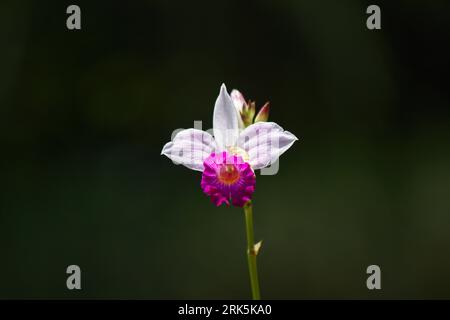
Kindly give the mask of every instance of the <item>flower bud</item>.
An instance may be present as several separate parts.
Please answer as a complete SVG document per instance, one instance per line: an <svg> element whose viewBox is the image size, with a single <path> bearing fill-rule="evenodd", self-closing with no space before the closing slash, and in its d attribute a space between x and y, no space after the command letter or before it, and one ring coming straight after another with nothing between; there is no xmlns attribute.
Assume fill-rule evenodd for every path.
<svg viewBox="0 0 450 320"><path fill-rule="evenodd" d="M248 103L244 104L243 108L241 112L242 122L243 120L244 127L247 127L253 123L253 120L255 115L255 111L256 107L255 108L255 103L256 102L248 101Z"/></svg>
<svg viewBox="0 0 450 320"><path fill-rule="evenodd" d="M241 92L237 91L239 90L234 89L233 91L232 89L231 95L230 95L235 107L239 114L240 113L243 111L243 110L246 103L245 99Z"/></svg>
<svg viewBox="0 0 450 320"><path fill-rule="evenodd" d="M270 110L269 104L270 106L269 102L266 102L262 108L260 110L256 116L254 122L264 122L268 121L269 115L269 108Z"/></svg>

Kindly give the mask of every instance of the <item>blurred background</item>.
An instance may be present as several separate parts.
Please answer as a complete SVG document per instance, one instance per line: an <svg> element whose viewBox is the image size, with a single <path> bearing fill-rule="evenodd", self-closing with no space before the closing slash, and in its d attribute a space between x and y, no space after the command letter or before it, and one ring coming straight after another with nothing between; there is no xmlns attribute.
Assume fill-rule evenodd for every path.
<svg viewBox="0 0 450 320"><path fill-rule="evenodd" d="M277 176L257 176L257 189L254 195L255 237L265 241L258 260L262 295L266 299L341 298L450 298L450 129L449 56L450 4L447 0L376 2L381 7L382 30L370 31L366 28L366 1L181 1L145 0L113 3L109 1L39 1L7 0L0 3L0 155L0 298L246 299L250 297L243 211L234 207L215 208L200 188L200 174L177 165L159 154L163 145L170 140L173 129L193 127L194 120L203 120L204 130L212 127L212 110L221 82L238 89L259 105L271 101L271 119L301 138L281 159ZM66 27L66 9L71 3L81 6L82 30L69 32ZM66 287L66 268L73 263L82 269L82 291L69 291ZM368 291L366 268L373 263L381 267L382 290Z"/></svg>

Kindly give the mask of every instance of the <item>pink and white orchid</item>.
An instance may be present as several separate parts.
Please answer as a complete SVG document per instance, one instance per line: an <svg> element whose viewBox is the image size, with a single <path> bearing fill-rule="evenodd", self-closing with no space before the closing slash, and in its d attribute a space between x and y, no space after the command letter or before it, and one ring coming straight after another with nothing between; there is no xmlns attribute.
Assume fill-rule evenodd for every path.
<svg viewBox="0 0 450 320"><path fill-rule="evenodd" d="M213 135L205 131L193 128L179 131L171 141L164 145L161 154L165 155L176 163L180 163L190 169L203 172L201 185L204 192L211 197L212 201L218 206L224 203L229 204L230 199L235 206L241 207L250 200L255 188L255 179L254 170L265 168L275 162L286 150L290 148L297 139L292 133L285 131L277 124L273 122L256 122L245 127L241 115L243 109L248 108L244 98L239 91L233 90L231 98L223 84L215 104L213 114ZM254 111L250 121L253 121Z"/></svg>

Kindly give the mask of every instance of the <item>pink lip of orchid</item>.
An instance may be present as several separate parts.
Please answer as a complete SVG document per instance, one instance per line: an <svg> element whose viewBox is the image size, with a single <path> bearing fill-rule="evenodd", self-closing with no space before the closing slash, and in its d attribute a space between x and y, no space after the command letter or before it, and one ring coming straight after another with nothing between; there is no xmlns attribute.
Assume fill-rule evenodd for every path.
<svg viewBox="0 0 450 320"><path fill-rule="evenodd" d="M247 162L243 161L242 157L223 151L219 154L213 153L204 160L204 169L202 177L201 186L204 193L211 197L212 202L219 206L223 203L229 204L229 198L235 206L242 207L250 200L255 188L256 178L254 173L250 166Z"/></svg>
<svg viewBox="0 0 450 320"><path fill-rule="evenodd" d="M254 170L265 168L275 162L297 139L292 133L283 130L280 126L273 122L258 122L243 128L242 121L239 111L245 103L243 96L235 89L232 93L232 98L228 93L224 83L215 104L213 115L213 130L214 138L210 133L192 128L179 131L172 140L164 145L161 154L165 155L176 163L180 163L190 169L203 172L201 186L204 193L211 197L212 201L218 206L224 203L229 204L230 198L233 205L241 207L250 200L255 189L255 177Z"/></svg>

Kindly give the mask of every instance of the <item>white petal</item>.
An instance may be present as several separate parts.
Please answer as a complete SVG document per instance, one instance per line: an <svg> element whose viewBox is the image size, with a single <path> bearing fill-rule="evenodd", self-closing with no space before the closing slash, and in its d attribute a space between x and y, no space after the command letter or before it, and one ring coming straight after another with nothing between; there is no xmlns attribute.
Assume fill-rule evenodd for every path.
<svg viewBox="0 0 450 320"><path fill-rule="evenodd" d="M208 133L204 131L196 129L186 129L177 133L174 138L163 147L161 154L165 155L177 164L181 164L193 170L203 171L203 161L213 152L217 149L217 147L214 138Z"/></svg>
<svg viewBox="0 0 450 320"><path fill-rule="evenodd" d="M238 114L235 108L232 100L228 93L224 84L221 87L220 93L216 101L214 109L213 118L213 127L214 137L219 148L222 150L229 146L234 146L237 140L239 134L238 119Z"/></svg>
<svg viewBox="0 0 450 320"><path fill-rule="evenodd" d="M241 133L238 140L238 146L246 151L249 156L249 162L253 169L260 169L268 166L276 161L286 150L290 148L295 141L298 140L296 136L289 132L283 130L280 126L273 122L259 122L249 126L243 131Z"/></svg>
<svg viewBox="0 0 450 320"><path fill-rule="evenodd" d="M237 111L238 117L238 125L240 130L244 129L244 124L241 116L240 115L242 111L245 104L246 104L244 96L236 89L233 89L230 96Z"/></svg>

